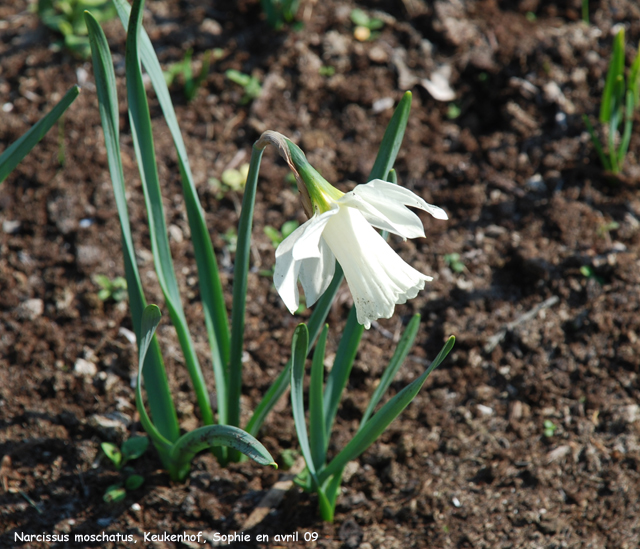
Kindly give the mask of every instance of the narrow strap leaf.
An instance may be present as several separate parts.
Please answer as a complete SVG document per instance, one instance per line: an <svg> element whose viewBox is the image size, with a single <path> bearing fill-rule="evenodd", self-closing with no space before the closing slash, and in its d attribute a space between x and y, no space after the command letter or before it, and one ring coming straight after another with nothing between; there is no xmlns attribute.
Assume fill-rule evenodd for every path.
<svg viewBox="0 0 640 549"><path fill-rule="evenodd" d="M125 58L125 66L129 104L129 112L133 139L146 201L151 243L158 281L163 292L172 322L175 328L192 382L204 424L212 424L214 419L205 382L189 331L180 298L168 241L166 225L158 176L148 104L140 67L138 47L138 37L141 28L143 0L134 0L128 27Z"/></svg>
<svg viewBox="0 0 640 549"><path fill-rule="evenodd" d="M314 351L311 370L311 377L309 389L309 433L312 457L316 470L320 470L324 468L327 444L327 434L325 430L323 394L324 370L324 364L326 343L328 332L328 325L325 325Z"/></svg>
<svg viewBox="0 0 640 549"><path fill-rule="evenodd" d="M199 285L211 351L216 386L218 390L219 423L226 423L226 405L224 401L226 393L226 376L225 369L229 361L230 336L226 308L216 259L193 178L185 145L181 133L162 69L147 33L141 28L139 47L142 62L149 76L157 96L175 145L183 186L183 190L199 276ZM130 8L125 0L113 0L124 27L128 27Z"/></svg>
<svg viewBox="0 0 640 549"><path fill-rule="evenodd" d="M624 50L625 38L624 28L621 28L618 32L614 39L613 47L613 51L605 83L605 87L603 93L599 118L602 123L609 122L614 110L614 99L616 82L619 76L623 75L625 54Z"/></svg>
<svg viewBox="0 0 640 549"><path fill-rule="evenodd" d="M629 146L632 130L634 103L633 91L629 88L626 93L625 119L623 135L620 142L617 160L617 164L622 171L622 169Z"/></svg>
<svg viewBox="0 0 640 549"><path fill-rule="evenodd" d="M611 165L608 158L606 156L604 150L600 141L597 136L592 124L585 113L583 116L583 121L589 132L591 139L593 145L603 166L606 171L611 171Z"/></svg>
<svg viewBox="0 0 640 549"><path fill-rule="evenodd" d="M380 381L374 392L365 412L361 420L359 430L361 430L367 422L381 398L386 392L400 367L406 358L412 346L418 332L421 318L419 314L415 314L412 318L399 341L391 360L386 368Z"/></svg>
<svg viewBox="0 0 640 549"><path fill-rule="evenodd" d="M6 149L0 156L0 183L4 181L11 172L44 136L57 121L71 104L76 99L80 92L80 86L73 86L66 93L60 101L41 119L35 124L23 135Z"/></svg>
<svg viewBox="0 0 640 549"><path fill-rule="evenodd" d="M307 328L304 324L300 324L295 330L292 341L292 359L291 380L291 399L293 416L298 439L302 453L310 473L318 487L316 469L311 452L307 431L304 408L303 393L303 383L305 368L305 363L308 345L308 332Z"/></svg>
<svg viewBox="0 0 640 549"><path fill-rule="evenodd" d="M260 160L264 149L254 145L244 193L238 229L238 236L234 268L230 364L228 390L228 423L237 426L240 420L240 403L242 376L242 360L244 336L245 314L245 309L247 293L251 234Z"/></svg>
<svg viewBox="0 0 640 549"><path fill-rule="evenodd" d="M115 200L120 223L123 254L126 280L133 327L139 342L141 338L140 326L146 302L136 261L129 220L119 141L119 116L115 76L111 57L105 35L97 21L90 12L85 12L85 19L89 33L100 113ZM171 442L179 438L179 428L175 409L169 388L161 353L157 341L154 336L142 370L147 389L152 397L149 401L152 416L161 435Z"/></svg>
<svg viewBox="0 0 640 549"><path fill-rule="evenodd" d="M423 385L428 376L444 359L452 348L455 342L455 337L451 336L443 348L426 371L392 398L380 409L354 437L347 445L327 466L318 476L318 480L321 485L331 476L342 470L349 461L355 459L367 449L383 432L388 426L406 407L415 397Z"/></svg>
<svg viewBox="0 0 640 549"><path fill-rule="evenodd" d="M362 335L364 331L364 327L358 323L356 309L354 305L350 311L348 319L337 350L332 369L327 377L324 395L325 431L328 442L337 412L341 396L347 384L349 377L357 352Z"/></svg>
<svg viewBox="0 0 640 549"><path fill-rule="evenodd" d="M389 172L394 164L403 139L411 106L412 96L411 92L407 91L397 106L386 130L376 159L373 167L369 176L369 181L376 179L381 179L386 180Z"/></svg>

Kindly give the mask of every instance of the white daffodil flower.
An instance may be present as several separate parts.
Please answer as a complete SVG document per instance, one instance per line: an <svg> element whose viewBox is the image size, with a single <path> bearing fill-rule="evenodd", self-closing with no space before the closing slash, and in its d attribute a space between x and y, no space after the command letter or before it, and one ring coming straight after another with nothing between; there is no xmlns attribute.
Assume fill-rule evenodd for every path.
<svg viewBox="0 0 640 549"><path fill-rule="evenodd" d="M294 314L299 304L298 279L303 287L308 307L316 302L328 287L334 274L336 260L340 263L353 297L359 323L368 329L377 318L391 318L396 304L401 304L414 297L424 288L425 282L433 279L412 268L397 254L374 228L382 229L405 238L425 237L424 228L418 216L405 206L423 209L437 219L447 219L447 215L441 208L429 204L412 192L396 185L378 179L356 187L345 195L325 182L321 187L309 189L315 212L312 217L284 240L276 250L276 263L274 273L274 283L287 308Z"/></svg>

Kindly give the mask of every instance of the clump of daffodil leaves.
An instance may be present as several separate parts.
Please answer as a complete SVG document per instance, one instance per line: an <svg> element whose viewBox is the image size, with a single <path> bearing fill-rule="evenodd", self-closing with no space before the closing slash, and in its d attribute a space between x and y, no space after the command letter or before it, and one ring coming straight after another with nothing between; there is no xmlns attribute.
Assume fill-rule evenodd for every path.
<svg viewBox="0 0 640 549"><path fill-rule="evenodd" d="M426 371L375 411L408 353L419 330L420 315L414 315L405 330L361 420L359 432L331 460L327 459L331 431L364 329L380 318L390 318L396 305L416 296L430 278L407 264L393 250L375 228L411 239L425 235L420 220L407 206L425 210L438 220L448 218L443 210L389 181L410 111L411 94L406 92L390 121L368 182L344 194L324 180L294 143L278 133L268 131L254 144L242 200L234 262L231 312L227 310L216 257L173 106L158 59L142 26L143 0L134 0L132 8L123 0L113 0L127 34L125 65L129 118L147 209L149 233L157 278L191 378L203 425L192 431L181 434L158 341L154 335L160 319L160 308L146 303L129 218L119 142L119 110L113 61L102 28L89 12L85 12L91 45L97 93L116 205L121 226L124 263L132 322L138 344L138 375L135 401L143 425L174 482L186 479L195 453L210 447L222 465L250 457L261 465L276 465L268 450L256 439L266 417L290 385L294 423L307 468L297 481L307 489L318 493L322 519L332 521L344 465L364 452L415 397L429 373L443 361L455 341L451 337ZM283 240L277 247L273 281L288 310L297 311L299 303L298 280L303 286L307 304L314 306L306 324L300 324L292 335L292 356L243 426L240 413L244 344L244 330L253 219L259 168L263 151L268 144L275 145L295 175L308 221ZM176 147L210 350L217 405L213 406L186 319L171 254L154 149L153 134L141 65L145 67ZM325 321L344 276L355 300L329 373L324 380L324 355L328 331ZM306 428L302 389L306 358L313 350L309 399L309 435Z"/></svg>

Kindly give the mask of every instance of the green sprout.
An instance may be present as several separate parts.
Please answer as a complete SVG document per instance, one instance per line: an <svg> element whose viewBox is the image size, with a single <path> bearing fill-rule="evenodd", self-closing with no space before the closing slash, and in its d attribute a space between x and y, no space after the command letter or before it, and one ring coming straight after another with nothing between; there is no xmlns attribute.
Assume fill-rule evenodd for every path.
<svg viewBox="0 0 640 549"><path fill-rule="evenodd" d="M447 108L447 118L451 120L454 120L458 118L462 112L460 107L455 103L450 103Z"/></svg>
<svg viewBox="0 0 640 549"><path fill-rule="evenodd" d="M269 25L276 30L278 30L286 23L292 23L299 8L300 0L261 0L262 7L267 19Z"/></svg>
<svg viewBox="0 0 640 549"><path fill-rule="evenodd" d="M606 128L608 152L606 153L587 115L583 115L583 120L590 134L593 145L605 170L615 175L621 172L628 149L632 132L633 112L640 104L640 46L630 68L627 81L625 81L625 36L624 29L620 28L614 40L613 51L602 96L599 120Z"/></svg>
<svg viewBox="0 0 640 549"><path fill-rule="evenodd" d="M359 8L352 10L350 16L352 21L355 26L354 31L354 36L357 40L362 41L372 40L376 38L379 33L373 32L378 30L383 27L384 23L381 19L371 17L364 11Z"/></svg>
<svg viewBox="0 0 640 549"><path fill-rule="evenodd" d="M464 264L461 259L460 254L456 253L449 254L445 254L444 257L445 264L455 273L459 273L464 272L465 268Z"/></svg>
<svg viewBox="0 0 640 549"><path fill-rule="evenodd" d="M228 79L244 88L244 94L240 101L241 106L249 103L260 96L262 92L262 88L260 82L257 77L248 75L233 69L228 69L225 74Z"/></svg>
<svg viewBox="0 0 640 549"><path fill-rule="evenodd" d="M324 65L320 67L319 66L318 73L322 76L329 77L334 76L336 68L330 65Z"/></svg>
<svg viewBox="0 0 640 549"><path fill-rule="evenodd" d="M298 228L299 224L296 220L292 220L284 223L279 231L273 227L268 225L264 227L264 233L268 236L271 241L274 248L277 248L281 242L291 234L294 230Z"/></svg>
<svg viewBox="0 0 640 549"><path fill-rule="evenodd" d="M140 487L144 481L144 477L134 473L132 468L124 466L129 461L137 459L143 455L149 446L149 439L145 436L137 436L131 438L124 442L120 449L114 444L105 441L101 445L102 450L112 463L117 471L121 472L124 479L123 481L110 485L106 490L103 496L103 500L108 503L113 503L121 501L126 497L127 490L134 490Z"/></svg>
<svg viewBox="0 0 640 549"><path fill-rule="evenodd" d="M193 49L188 49L182 61L170 65L167 71L164 71L164 75L167 86L171 86L177 76L181 74L183 82L185 98L190 102L195 98L198 90L206 78L209 70L212 53L209 49L204 54L200 71L194 79L191 63Z"/></svg>
<svg viewBox="0 0 640 549"><path fill-rule="evenodd" d="M37 12L44 25L63 36L63 40L55 45L58 49L62 45L74 54L84 59L88 58L91 54L86 23L83 15L84 11L90 9L95 18L100 22L108 21L116 16L116 10L111 0L39 0L37 6Z"/></svg>
<svg viewBox="0 0 640 549"><path fill-rule="evenodd" d="M588 25L590 23L589 16L589 0L582 0L582 21Z"/></svg>
<svg viewBox="0 0 640 549"><path fill-rule="evenodd" d="M552 421L547 419L548 420L544 420L543 425L543 435L548 438L552 437L557 429L557 427Z"/></svg>
<svg viewBox="0 0 640 549"><path fill-rule="evenodd" d="M592 279L596 281L600 285L604 285L604 279L597 275L593 267L586 265L580 266L580 271L583 276L588 279Z"/></svg>
<svg viewBox="0 0 640 549"><path fill-rule="evenodd" d="M216 199L221 200L227 192L242 192L246 184L249 168L249 164L244 163L239 169L230 169L224 170L221 176L221 180L214 178L210 178L208 181L215 195Z"/></svg>
<svg viewBox="0 0 640 549"><path fill-rule="evenodd" d="M609 237L609 232L619 229L620 225L617 221L611 221L600 226L597 230L597 235L602 238Z"/></svg>
<svg viewBox="0 0 640 549"><path fill-rule="evenodd" d="M227 248L230 253L235 253L237 249L238 235L236 230L234 227L230 227L225 233L221 235L222 238L227 245Z"/></svg>
<svg viewBox="0 0 640 549"><path fill-rule="evenodd" d="M111 299L117 302L124 300L127 296L127 283L125 278L121 277L117 277L112 280L104 275L99 274L94 276L95 283L101 287L101 288L97 295L102 302Z"/></svg>

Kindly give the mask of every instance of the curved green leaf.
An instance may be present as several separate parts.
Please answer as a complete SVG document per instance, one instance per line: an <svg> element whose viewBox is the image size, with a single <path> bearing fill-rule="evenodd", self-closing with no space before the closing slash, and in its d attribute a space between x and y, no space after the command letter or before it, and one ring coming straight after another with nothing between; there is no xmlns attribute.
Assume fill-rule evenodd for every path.
<svg viewBox="0 0 640 549"><path fill-rule="evenodd" d="M403 389L384 405L366 424L347 445L328 465L318 476L318 481L322 484L330 477L340 472L348 462L356 458L366 450L383 432L388 426L406 407L415 397L423 385L427 377L436 367L440 365L452 348L455 342L455 337L451 336L443 348L426 371L410 384Z"/></svg>
<svg viewBox="0 0 640 549"><path fill-rule="evenodd" d="M183 435L175 444L170 452L172 460L182 472L197 453L205 449L220 446L230 447L246 455L261 465L269 465L278 467L271 455L261 443L248 433L236 427L225 425L215 425L213 426L203 426Z"/></svg>
<svg viewBox="0 0 640 549"><path fill-rule="evenodd" d="M303 324L299 324L294 333L292 340L292 346L291 393L291 399L293 416L297 435L301 450L309 471L318 487L316 469L309 444L305 417L303 393L303 382L305 370L305 364L308 346L308 332L307 327Z"/></svg>
<svg viewBox="0 0 640 549"><path fill-rule="evenodd" d="M0 156L0 183L4 181L11 172L44 136L57 121L80 93L80 87L76 85L69 89L61 100L41 119L35 124L23 135L6 149Z"/></svg>
<svg viewBox="0 0 640 549"><path fill-rule="evenodd" d="M374 392L360 423L359 431L364 427L376 406L388 388L411 349L419 328L421 316L416 313L412 318L399 341L391 360L386 368L380 381Z"/></svg>
<svg viewBox="0 0 640 549"><path fill-rule="evenodd" d="M159 308L155 305L148 305L143 311L140 332L140 336L138 344L139 350L139 358L138 373L136 387L136 406L140 416L140 421L145 429L156 445L164 451L169 451L172 445L170 441L163 436L150 420L145 408L142 395L142 368L148 350L155 333L155 331L160 321L161 315Z"/></svg>

